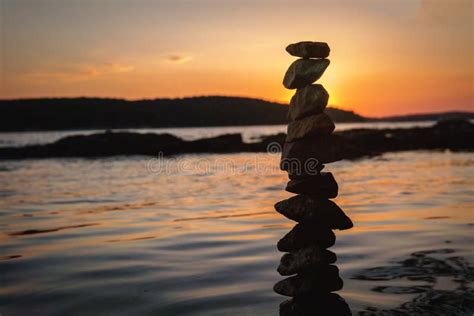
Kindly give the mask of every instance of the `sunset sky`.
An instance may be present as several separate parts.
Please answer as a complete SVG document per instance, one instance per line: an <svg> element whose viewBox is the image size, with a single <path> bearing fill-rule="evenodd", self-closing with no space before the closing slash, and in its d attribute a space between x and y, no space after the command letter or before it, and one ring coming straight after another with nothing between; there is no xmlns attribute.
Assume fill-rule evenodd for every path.
<svg viewBox="0 0 474 316"><path fill-rule="evenodd" d="M1 24L0 98L82 96L117 97L131 99L209 95L249 96L286 103L294 92L284 88L281 83L285 71L294 58L284 51L287 44L303 40L327 41L331 48L331 64L320 81L330 93L330 104L371 116L454 110L474 110L474 85L473 0L445 0L301 1L167 0L0 0Z"/></svg>

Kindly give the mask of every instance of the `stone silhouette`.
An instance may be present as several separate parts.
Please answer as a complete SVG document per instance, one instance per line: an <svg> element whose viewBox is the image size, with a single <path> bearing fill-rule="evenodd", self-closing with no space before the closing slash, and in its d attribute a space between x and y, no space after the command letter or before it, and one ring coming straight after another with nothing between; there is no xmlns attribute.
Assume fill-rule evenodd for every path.
<svg viewBox="0 0 474 316"><path fill-rule="evenodd" d="M283 84L288 89L297 89L290 103L288 116L289 124L281 161L280 168L288 172L290 180L285 189L297 195L275 204L275 209L281 214L298 224L277 243L278 250L284 252L277 270L283 276L290 276L274 284L274 291L278 293L292 298L280 304L280 315L351 315L351 311L343 298L333 292L342 289L343 281L339 275L339 269L334 264L337 259L336 254L326 249L334 245L336 238L333 229L343 230L353 228L353 223L340 207L330 200L338 195L338 185L331 172L322 172L325 164L339 160L339 156L331 139L335 126L333 120L324 113L330 95L321 84L312 84L320 78L329 64L328 56L330 49L326 43L316 42L299 42L288 46L285 50L292 55L301 58L292 63L284 77Z"/></svg>

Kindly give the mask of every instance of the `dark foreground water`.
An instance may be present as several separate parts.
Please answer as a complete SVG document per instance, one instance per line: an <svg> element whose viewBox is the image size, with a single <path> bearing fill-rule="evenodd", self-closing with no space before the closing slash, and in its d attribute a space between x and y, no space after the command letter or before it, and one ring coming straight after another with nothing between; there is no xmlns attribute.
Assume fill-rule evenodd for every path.
<svg viewBox="0 0 474 316"><path fill-rule="evenodd" d="M281 278L275 271L281 256L275 244L294 224L272 210L274 203L291 195L283 190L286 180L285 174L276 169L280 156L267 154L235 154L231 155L191 155L162 161L145 157L103 159L33 160L0 163L0 312L1 316L22 315L278 315L278 304L285 299L272 292L272 285ZM345 161L332 164L327 169L333 172L340 185L340 194L336 201L353 220L355 227L347 231L336 231L337 241L332 250L338 254L337 264L346 285L339 294L347 300L353 312L401 309L402 314L416 309L420 314L431 306L435 312L443 303L455 316L471 295L474 215L474 154L441 152L407 152L351 162Z"/></svg>

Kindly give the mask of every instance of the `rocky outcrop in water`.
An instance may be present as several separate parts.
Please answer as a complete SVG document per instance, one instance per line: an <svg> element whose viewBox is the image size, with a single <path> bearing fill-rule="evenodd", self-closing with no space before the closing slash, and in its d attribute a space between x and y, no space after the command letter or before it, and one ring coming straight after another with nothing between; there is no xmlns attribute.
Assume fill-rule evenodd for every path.
<svg viewBox="0 0 474 316"><path fill-rule="evenodd" d="M336 254L326 249L334 245L336 238L333 229L349 229L353 227L352 221L331 199L338 195L338 185L331 172L321 172L325 164L339 160L344 146L336 145L331 135L335 127L334 122L324 112L329 96L322 85L312 85L323 73L330 61L325 58L329 53L328 44L316 42L301 42L287 46L287 51L292 55L303 57L292 64L286 73L283 83L289 89L298 88L291 102L288 116L290 120L281 160L281 169L288 172L290 180L285 189L298 195L276 203L275 209L288 218L297 222L293 229L278 242L277 249L285 253L277 270L283 276L291 276L276 283L273 290L279 294L292 297L280 305L280 315L352 315L349 307L341 297L331 292L342 290L343 282L339 275L339 269L334 264L337 259Z"/></svg>
<svg viewBox="0 0 474 316"><path fill-rule="evenodd" d="M69 136L49 144L33 145L18 147L0 147L0 160L11 159L40 158L93 157L102 157L140 155L156 156L160 153L165 156L195 153L226 153L249 152L266 152L270 143L277 144L283 147L283 155L286 159L282 160L282 168L288 172L290 179L294 180L304 175L306 170L315 172L323 168L323 164L345 159L354 159L374 156L387 152L415 150L437 150L474 151L474 124L460 120L439 122L434 127L405 129L360 129L336 132L323 138L308 137L294 142L285 142L286 134L282 133L277 135L265 136L253 143L244 143L240 134L231 134L215 137L189 141L184 140L169 134L136 133L124 132L109 132L86 135ZM292 164L297 158L302 164ZM306 165L305 169L299 168Z"/></svg>

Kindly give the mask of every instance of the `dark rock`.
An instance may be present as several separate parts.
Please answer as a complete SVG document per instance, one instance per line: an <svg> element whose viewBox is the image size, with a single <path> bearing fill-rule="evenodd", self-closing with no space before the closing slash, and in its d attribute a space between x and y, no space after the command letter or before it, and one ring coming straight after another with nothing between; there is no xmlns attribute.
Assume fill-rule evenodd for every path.
<svg viewBox="0 0 474 316"><path fill-rule="evenodd" d="M318 174L324 169L325 165L314 162L314 166L310 166L310 164L307 164L307 168L300 171L292 169L288 170L288 176L290 180L296 180L303 179L309 177L313 175L317 175ZM311 175L307 170L305 169L310 169Z"/></svg>
<svg viewBox="0 0 474 316"><path fill-rule="evenodd" d="M474 124L464 121L456 128L454 122L444 123L426 128L369 130L361 129L336 132L326 137L311 139L305 139L289 143L284 143L285 135L281 134L266 137L255 143L243 143L240 134L227 135L196 141L185 141L172 135L132 133L118 133L118 132L71 136L50 144L0 148L0 160L11 159L46 158L81 157L107 157L121 155L142 155L157 156L161 151L164 156L193 153L267 152L269 142L275 142L283 146L281 169L289 171L289 175L294 179L317 173L320 164L328 163L343 159L353 159L374 156L382 153L415 150L441 150L464 151L470 152L474 150ZM307 162L313 168L313 172L304 172Z"/></svg>
<svg viewBox="0 0 474 316"><path fill-rule="evenodd" d="M210 138L206 138L193 141L185 141L179 138L169 134L139 134L123 132L110 132L88 135L83 135L69 136L47 145L37 145L14 148L0 149L0 157L4 158L23 158L32 157L36 158L57 157L99 157L121 155L150 155L157 156L160 152L164 155L171 155L185 153L206 153L233 152L240 151L245 147L240 134L228 134Z"/></svg>
<svg viewBox="0 0 474 316"><path fill-rule="evenodd" d="M279 202L275 204L275 209L284 216L292 220L299 222L312 222L321 224L330 228L343 230L352 228L353 224L350 219L337 204L330 200L318 198L306 195L297 195Z"/></svg>
<svg viewBox="0 0 474 316"><path fill-rule="evenodd" d="M303 58L324 58L329 57L330 49L327 43L323 42L302 41L297 43L291 44L286 47L286 50L290 55Z"/></svg>
<svg viewBox="0 0 474 316"><path fill-rule="evenodd" d="M282 275L291 275L297 273L303 272L311 269L316 268L322 265L327 265L336 262L337 259L336 254L328 250L315 246L308 246L310 247L303 248L291 253L288 253L282 256L280 264L276 270Z"/></svg>
<svg viewBox="0 0 474 316"><path fill-rule="evenodd" d="M318 84L313 84L297 90L295 94L291 99L289 108L288 117L291 121L303 118L310 115L322 113L326 107L327 103L328 103L329 95L322 85Z"/></svg>
<svg viewBox="0 0 474 316"><path fill-rule="evenodd" d="M286 190L293 193L300 194L309 195L317 197L326 198L333 198L337 197L338 193L338 185L331 172L324 172L317 175L297 180L290 180L286 186Z"/></svg>
<svg viewBox="0 0 474 316"><path fill-rule="evenodd" d="M306 295L312 293L317 293L337 291L343 288L343 282L339 275L339 271L337 267L333 265L326 265L310 271L287 278L276 283L274 287L275 292L282 295L294 297L302 295Z"/></svg>
<svg viewBox="0 0 474 316"><path fill-rule="evenodd" d="M280 304L280 316L348 316L352 315L351 311L348 305L342 297L335 293L318 293L320 294L306 295L302 297L294 298L285 301Z"/></svg>
<svg viewBox="0 0 474 316"><path fill-rule="evenodd" d="M295 141L299 139L307 138L311 136L324 136L329 135L335 130L335 125L332 119L328 115L324 113L308 116L304 118L290 122L288 126L288 130L286 140L286 142L291 142Z"/></svg>
<svg viewBox="0 0 474 316"><path fill-rule="evenodd" d="M320 78L331 62L327 59L298 59L291 64L284 77L283 82L284 86L289 89L302 88L313 83Z"/></svg>
<svg viewBox="0 0 474 316"><path fill-rule="evenodd" d="M309 223L299 223L294 226L292 230L286 234L283 238L278 241L277 246L278 250L284 252L290 252L294 251L310 246L317 246L323 248L328 248L334 245L336 238L334 234L331 229L320 225Z"/></svg>
<svg viewBox="0 0 474 316"><path fill-rule="evenodd" d="M453 118L451 119L444 119L440 120L436 123L434 127L436 128L445 129L461 130L465 130L467 131L472 128L472 122L471 124L468 120L457 118Z"/></svg>
<svg viewBox="0 0 474 316"><path fill-rule="evenodd" d="M317 170L320 165L337 161L342 159L351 157L355 158L368 155L368 152L359 149L349 144L344 138L333 134L326 137L313 138L309 139L304 139L289 143L284 143L282 153L280 168L287 171L295 177L302 176L306 174L314 175L318 174Z"/></svg>

